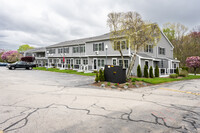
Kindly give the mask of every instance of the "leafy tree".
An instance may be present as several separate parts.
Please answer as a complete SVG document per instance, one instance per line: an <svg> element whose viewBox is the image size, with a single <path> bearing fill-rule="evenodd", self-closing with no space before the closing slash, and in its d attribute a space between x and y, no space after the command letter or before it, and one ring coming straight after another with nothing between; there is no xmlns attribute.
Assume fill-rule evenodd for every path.
<svg viewBox="0 0 200 133"><path fill-rule="evenodd" d="M5 61L1 58L2 55L5 51L6 50L0 49L0 62L1 62Z"/></svg>
<svg viewBox="0 0 200 133"><path fill-rule="evenodd" d="M173 29L168 28L164 28L163 31L166 36L169 40L171 42L175 40L175 30Z"/></svg>
<svg viewBox="0 0 200 133"><path fill-rule="evenodd" d="M142 77L142 74L140 65L138 65L137 70L137 77Z"/></svg>
<svg viewBox="0 0 200 133"><path fill-rule="evenodd" d="M187 55L186 57L187 52L188 54L188 49L186 49L184 48L190 46L188 45L189 41L188 43L190 37L188 36L186 36L186 34L188 30L188 28L182 24L178 23L167 23L162 26L164 27L163 31L173 45L174 47L173 53L174 57L178 59L179 61L180 59L180 66L184 66Z"/></svg>
<svg viewBox="0 0 200 133"><path fill-rule="evenodd" d="M148 70L148 66L146 64L144 67L144 77L148 78L149 77Z"/></svg>
<svg viewBox="0 0 200 133"><path fill-rule="evenodd" d="M28 45L29 44L25 44L20 46L19 47L17 51L20 52L21 52L31 49L35 48Z"/></svg>
<svg viewBox="0 0 200 133"><path fill-rule="evenodd" d="M154 78L153 73L153 69L151 65L149 72L149 76L150 78Z"/></svg>
<svg viewBox="0 0 200 133"><path fill-rule="evenodd" d="M189 57L186 59L186 63L188 67L194 68L194 72L196 76L196 69L200 67L200 57L198 56L191 56L193 57Z"/></svg>
<svg viewBox="0 0 200 133"><path fill-rule="evenodd" d="M159 77L159 70L158 65L156 65L155 72L155 77Z"/></svg>

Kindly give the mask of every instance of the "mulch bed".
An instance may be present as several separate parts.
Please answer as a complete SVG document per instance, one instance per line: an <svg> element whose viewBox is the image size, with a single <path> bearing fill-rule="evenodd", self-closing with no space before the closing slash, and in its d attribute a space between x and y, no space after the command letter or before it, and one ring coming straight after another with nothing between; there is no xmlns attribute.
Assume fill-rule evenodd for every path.
<svg viewBox="0 0 200 133"><path fill-rule="evenodd" d="M146 87L147 86L152 86L152 84L146 83L141 81L137 81L133 82L130 80L129 80L125 83L116 85L116 83L107 82L105 81L96 83L96 82L92 84L94 86L101 87L102 84L106 85L105 86L105 88L112 89L126 90L134 88ZM124 86L127 85L128 83L128 89L125 89ZM115 86L115 88L111 88L114 86ZM111 83L110 84L110 85L107 84ZM134 83L136 84L131 84Z"/></svg>

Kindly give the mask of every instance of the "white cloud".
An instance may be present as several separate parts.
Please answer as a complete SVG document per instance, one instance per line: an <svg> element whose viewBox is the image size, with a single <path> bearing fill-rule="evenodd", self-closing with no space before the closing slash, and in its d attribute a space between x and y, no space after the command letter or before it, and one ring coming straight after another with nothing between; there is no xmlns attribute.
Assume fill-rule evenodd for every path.
<svg viewBox="0 0 200 133"><path fill-rule="evenodd" d="M109 31L109 30L106 24L107 14L113 11L117 12L126 11L136 11L140 13L145 20L151 20L152 22L156 22L161 25L167 22L179 22L191 28L199 24L200 19L198 15L200 11L199 4L198 0L189 0L191 1L183 0L138 0L83 0L41 0L0 0L0 48L17 49L19 45L25 44L29 44L35 46L45 46L67 40L99 35Z"/></svg>

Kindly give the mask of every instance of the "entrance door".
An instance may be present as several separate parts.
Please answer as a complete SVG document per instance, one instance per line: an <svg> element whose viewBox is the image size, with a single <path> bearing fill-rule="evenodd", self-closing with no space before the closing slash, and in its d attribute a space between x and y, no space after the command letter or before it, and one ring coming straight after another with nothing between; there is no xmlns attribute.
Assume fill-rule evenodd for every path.
<svg viewBox="0 0 200 133"><path fill-rule="evenodd" d="M94 70L98 69L97 68L97 59L95 59L97 58L93 59L93 62Z"/></svg>
<svg viewBox="0 0 200 133"><path fill-rule="evenodd" d="M75 59L71 59L70 62L71 67L73 68L74 60Z"/></svg>

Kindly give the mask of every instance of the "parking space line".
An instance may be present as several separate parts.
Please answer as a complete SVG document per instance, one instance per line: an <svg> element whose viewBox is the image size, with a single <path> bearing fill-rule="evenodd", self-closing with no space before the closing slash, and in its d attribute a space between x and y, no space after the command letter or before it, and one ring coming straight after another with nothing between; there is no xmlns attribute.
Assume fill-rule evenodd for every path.
<svg viewBox="0 0 200 133"><path fill-rule="evenodd" d="M171 91L175 92L179 92L189 94L196 95L200 95L200 93L196 93L192 92L184 91L174 89L164 88L159 88L159 89Z"/></svg>

